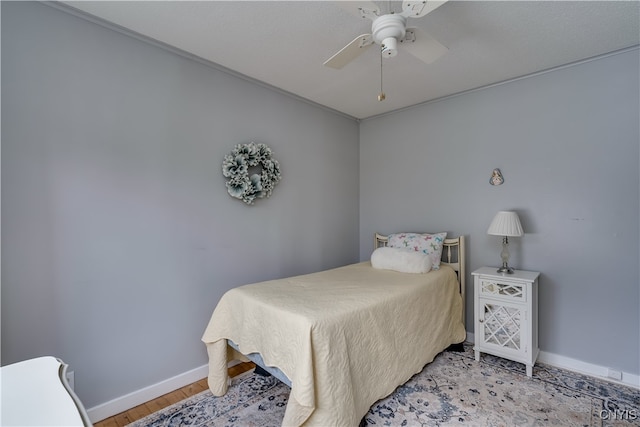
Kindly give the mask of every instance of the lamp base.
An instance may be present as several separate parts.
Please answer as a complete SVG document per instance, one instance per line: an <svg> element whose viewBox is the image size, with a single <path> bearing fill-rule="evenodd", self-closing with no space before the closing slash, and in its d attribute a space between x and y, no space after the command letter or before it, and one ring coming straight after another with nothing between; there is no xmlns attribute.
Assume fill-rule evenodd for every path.
<svg viewBox="0 0 640 427"><path fill-rule="evenodd" d="M498 269L497 272L499 273L514 274L514 270L513 268L506 265L504 265Z"/></svg>
<svg viewBox="0 0 640 427"><path fill-rule="evenodd" d="M496 271L500 273L512 274L514 273L514 269L508 266L509 255L508 244L508 236L503 237L501 257L502 261L502 266Z"/></svg>

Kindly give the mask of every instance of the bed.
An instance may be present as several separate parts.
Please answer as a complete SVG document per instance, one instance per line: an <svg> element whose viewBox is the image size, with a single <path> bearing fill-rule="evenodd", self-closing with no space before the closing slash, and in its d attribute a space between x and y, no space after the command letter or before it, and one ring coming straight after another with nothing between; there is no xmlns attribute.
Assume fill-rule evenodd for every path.
<svg viewBox="0 0 640 427"><path fill-rule="evenodd" d="M438 354L450 346L464 341L466 334L464 324L465 263L464 236L442 240L440 267L423 274L407 273L373 267L371 260L316 273L240 286L225 293L214 310L202 339L206 345L209 358L208 385L213 394L219 396L226 393L229 383L227 371L229 361L246 355L289 385L291 390L282 425L304 426L357 426L372 404L391 393L417 373ZM375 233L374 250L389 245L389 237Z"/></svg>

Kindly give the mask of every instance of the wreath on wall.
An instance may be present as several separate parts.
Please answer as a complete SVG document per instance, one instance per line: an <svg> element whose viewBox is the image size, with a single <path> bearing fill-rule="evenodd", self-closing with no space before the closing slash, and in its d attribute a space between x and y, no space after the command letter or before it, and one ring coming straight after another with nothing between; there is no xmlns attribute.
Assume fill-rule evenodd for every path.
<svg viewBox="0 0 640 427"><path fill-rule="evenodd" d="M252 205L256 199L270 197L274 187L282 180L278 161L272 158L272 149L265 144L252 142L247 144L237 144L231 153L225 156L222 167L223 176L227 178L226 185L229 194L233 197L241 200L247 204Z"/></svg>

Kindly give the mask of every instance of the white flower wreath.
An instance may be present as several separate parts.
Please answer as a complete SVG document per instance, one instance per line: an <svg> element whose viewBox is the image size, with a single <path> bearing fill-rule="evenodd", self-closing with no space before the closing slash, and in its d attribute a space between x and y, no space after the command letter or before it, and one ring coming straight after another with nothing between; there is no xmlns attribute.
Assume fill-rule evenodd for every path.
<svg viewBox="0 0 640 427"><path fill-rule="evenodd" d="M278 161L272 158L272 150L265 144L252 142L247 144L238 144L229 155L225 156L222 167L223 176L227 178L226 185L229 193L232 197L240 199L251 206L257 198L270 197L274 187L281 179L280 169ZM250 175L250 168L262 168L256 173Z"/></svg>

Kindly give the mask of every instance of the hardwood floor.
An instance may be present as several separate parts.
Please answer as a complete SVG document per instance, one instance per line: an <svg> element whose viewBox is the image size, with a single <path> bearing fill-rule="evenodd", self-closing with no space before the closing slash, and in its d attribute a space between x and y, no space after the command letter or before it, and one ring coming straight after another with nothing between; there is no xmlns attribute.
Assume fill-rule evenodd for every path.
<svg viewBox="0 0 640 427"><path fill-rule="evenodd" d="M207 389L207 378L203 379L157 398L149 402L142 404L94 424L94 427L123 427L152 413L185 399ZM255 364L249 362L239 364L229 368L229 376L233 377L254 368Z"/></svg>

